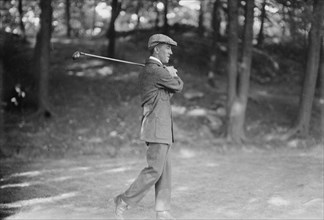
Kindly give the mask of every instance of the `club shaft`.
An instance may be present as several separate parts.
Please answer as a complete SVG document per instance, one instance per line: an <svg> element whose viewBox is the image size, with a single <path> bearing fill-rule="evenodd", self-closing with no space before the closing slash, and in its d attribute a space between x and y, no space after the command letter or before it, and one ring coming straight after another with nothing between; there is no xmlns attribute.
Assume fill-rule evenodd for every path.
<svg viewBox="0 0 324 220"><path fill-rule="evenodd" d="M85 55L86 56L98 58L112 61L123 63L135 65L142 66L142 67L145 66L144 64L133 62L122 60L113 58L100 56L86 53L82 52L80 52L81 55Z"/></svg>

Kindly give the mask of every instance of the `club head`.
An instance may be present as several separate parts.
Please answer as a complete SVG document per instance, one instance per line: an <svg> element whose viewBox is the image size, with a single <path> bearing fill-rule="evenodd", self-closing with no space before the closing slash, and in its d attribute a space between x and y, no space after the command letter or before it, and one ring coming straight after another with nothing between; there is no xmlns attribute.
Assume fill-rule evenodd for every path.
<svg viewBox="0 0 324 220"><path fill-rule="evenodd" d="M74 60L78 59L81 55L81 53L79 51L75 51L77 52L73 53L72 58Z"/></svg>

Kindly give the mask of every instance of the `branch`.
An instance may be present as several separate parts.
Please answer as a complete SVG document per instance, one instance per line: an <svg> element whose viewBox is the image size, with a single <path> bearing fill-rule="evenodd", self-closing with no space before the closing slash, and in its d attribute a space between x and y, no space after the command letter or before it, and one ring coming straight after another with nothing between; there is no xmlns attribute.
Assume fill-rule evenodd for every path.
<svg viewBox="0 0 324 220"><path fill-rule="evenodd" d="M273 57L266 53L256 48L253 48L253 52L257 53L258 54L262 55L268 59L272 64L272 66L276 69L274 70L279 70L279 64Z"/></svg>

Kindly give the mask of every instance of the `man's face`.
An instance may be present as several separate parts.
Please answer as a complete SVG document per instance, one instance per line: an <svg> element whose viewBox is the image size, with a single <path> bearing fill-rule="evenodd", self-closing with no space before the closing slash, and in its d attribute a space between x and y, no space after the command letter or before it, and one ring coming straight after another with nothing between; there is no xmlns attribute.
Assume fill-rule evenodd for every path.
<svg viewBox="0 0 324 220"><path fill-rule="evenodd" d="M173 53L172 52L171 45L167 44L161 44L157 46L156 51L156 55L159 60L164 64L167 64L169 61L170 57Z"/></svg>

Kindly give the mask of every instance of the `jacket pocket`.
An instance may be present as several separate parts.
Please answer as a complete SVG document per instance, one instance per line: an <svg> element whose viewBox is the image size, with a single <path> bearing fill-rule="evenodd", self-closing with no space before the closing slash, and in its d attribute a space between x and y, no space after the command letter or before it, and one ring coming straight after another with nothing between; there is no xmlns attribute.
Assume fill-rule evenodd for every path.
<svg viewBox="0 0 324 220"><path fill-rule="evenodd" d="M157 138L161 138L165 139L170 138L171 132L171 126L169 122L165 120L161 119L163 118L156 117L156 134L155 134Z"/></svg>

